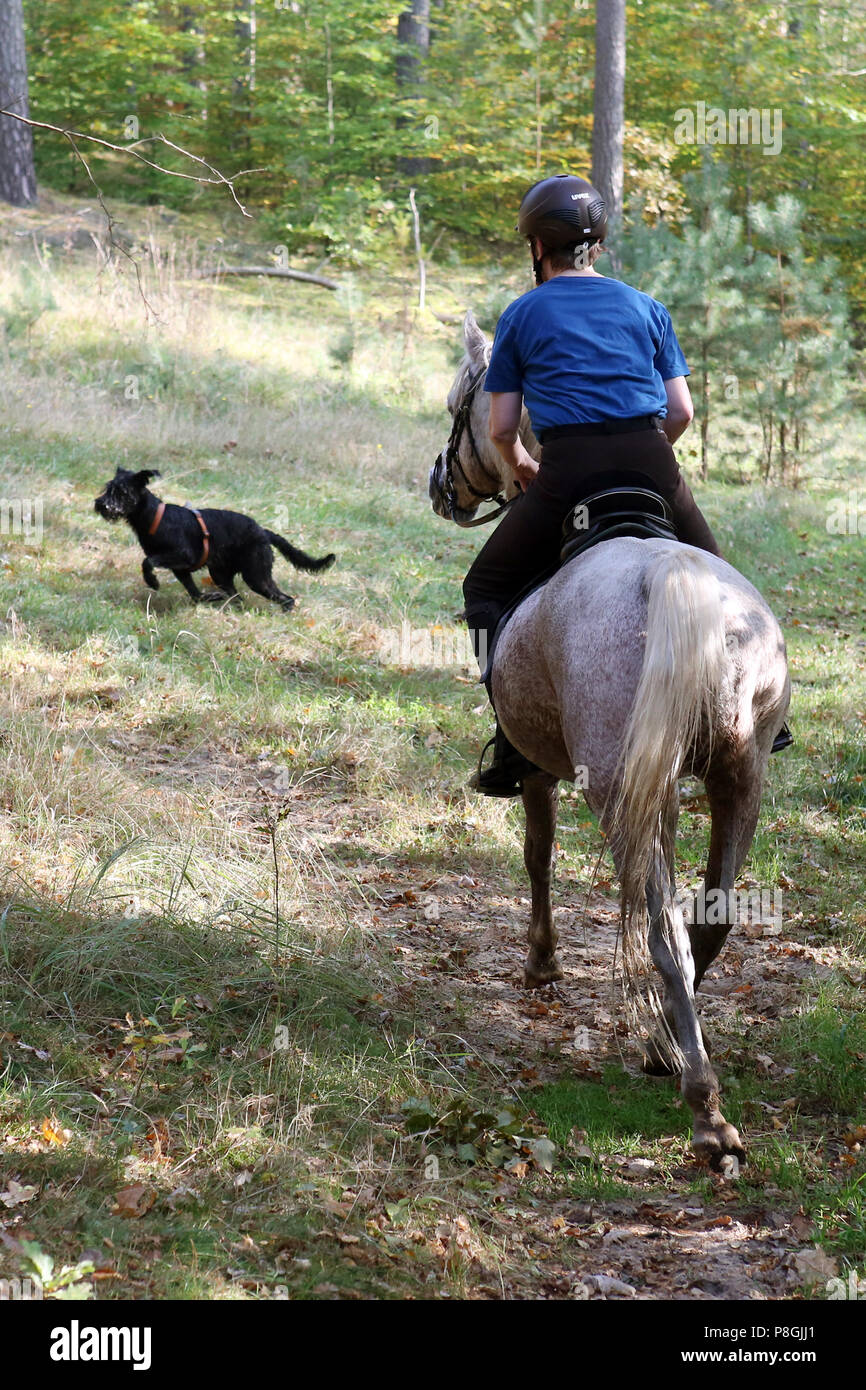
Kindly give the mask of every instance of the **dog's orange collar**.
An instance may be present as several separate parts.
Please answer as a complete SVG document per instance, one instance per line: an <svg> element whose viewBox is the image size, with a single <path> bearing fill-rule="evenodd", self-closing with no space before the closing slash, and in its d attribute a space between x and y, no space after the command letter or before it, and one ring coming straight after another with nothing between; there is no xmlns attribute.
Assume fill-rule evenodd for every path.
<svg viewBox="0 0 866 1390"><path fill-rule="evenodd" d="M192 509L197 519L203 534L203 552L198 567L198 569L206 565L209 553L210 541L210 536L202 516L197 510Z"/></svg>
<svg viewBox="0 0 866 1390"><path fill-rule="evenodd" d="M208 560L210 545L210 535L201 513L197 510L191 508L198 522L203 534L203 550L201 558L196 568L201 568L205 566ZM167 505L164 501L160 501L149 529L148 534L152 536L156 533L163 518Z"/></svg>

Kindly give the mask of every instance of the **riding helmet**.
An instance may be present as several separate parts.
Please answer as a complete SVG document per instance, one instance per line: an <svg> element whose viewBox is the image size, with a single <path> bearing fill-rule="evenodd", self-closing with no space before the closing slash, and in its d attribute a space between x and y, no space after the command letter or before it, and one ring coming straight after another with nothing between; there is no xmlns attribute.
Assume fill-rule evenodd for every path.
<svg viewBox="0 0 866 1390"><path fill-rule="evenodd" d="M597 189L585 179L567 174L561 174L538 181L525 194L521 202L516 230L524 237L537 236L548 251L583 241L602 241L608 228L604 201Z"/></svg>

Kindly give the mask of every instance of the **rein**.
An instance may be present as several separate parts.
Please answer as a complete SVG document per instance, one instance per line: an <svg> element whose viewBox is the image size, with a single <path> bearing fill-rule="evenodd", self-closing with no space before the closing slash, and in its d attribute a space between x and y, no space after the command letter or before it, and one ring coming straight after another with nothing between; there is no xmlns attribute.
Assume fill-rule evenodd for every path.
<svg viewBox="0 0 866 1390"><path fill-rule="evenodd" d="M512 506L520 494L507 500L499 490L495 495L481 492L469 481L459 456L460 445L464 432L467 434L471 452L482 473L493 481L493 476L481 457L474 438L471 423L471 410L476 392L486 372L486 367L474 377L459 407L455 412L452 427L445 454L445 477L443 493L452 520L464 529L487 524L497 518ZM463 483L472 496L482 501L493 501L498 504L494 510L471 520L460 521L456 514L458 509L454 475L458 471Z"/></svg>

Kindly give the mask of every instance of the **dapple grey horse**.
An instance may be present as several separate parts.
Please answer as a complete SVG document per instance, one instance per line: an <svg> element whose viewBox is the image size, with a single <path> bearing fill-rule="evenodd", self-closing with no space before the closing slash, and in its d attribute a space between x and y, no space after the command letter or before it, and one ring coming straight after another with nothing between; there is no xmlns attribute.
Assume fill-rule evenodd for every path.
<svg viewBox="0 0 866 1390"><path fill-rule="evenodd" d="M653 964L664 988L649 1042L646 1069L682 1072L681 1092L693 1112L693 1150L719 1170L745 1158L740 1136L721 1114L718 1081L709 1059L695 1004L695 993L735 920L733 888L754 837L771 745L788 709L790 689L784 640L777 621L756 589L726 561L675 541L621 537L601 543L569 562L516 609L495 649L492 674L493 700L506 735L541 771L524 779L525 862L533 890L525 985L538 987L562 978L551 902L558 782L577 778L612 851L621 890L621 932L626 998L636 1018L647 1020L646 1004L654 1004ZM497 498L501 506L517 489L489 436L489 399L482 390L491 344L469 313L464 324L465 354L447 401L458 428L431 471L429 489L435 512L465 525L473 522L483 498ZM675 889L674 846L679 809L678 777L687 772L704 781L711 812L711 835L704 884L687 923ZM524 415L520 436L538 456Z"/></svg>

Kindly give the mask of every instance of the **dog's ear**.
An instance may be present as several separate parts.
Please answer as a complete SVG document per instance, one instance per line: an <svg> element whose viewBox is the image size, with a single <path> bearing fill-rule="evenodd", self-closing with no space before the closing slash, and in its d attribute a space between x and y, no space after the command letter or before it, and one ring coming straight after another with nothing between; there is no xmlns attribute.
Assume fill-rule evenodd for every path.
<svg viewBox="0 0 866 1390"><path fill-rule="evenodd" d="M153 479L161 477L161 473L157 470L148 470L144 469L134 474L132 482L142 487L147 487L150 481Z"/></svg>

